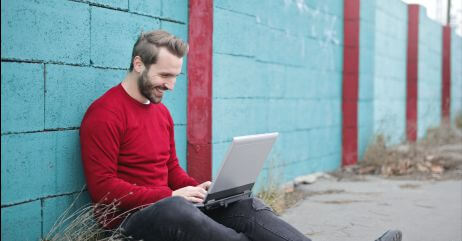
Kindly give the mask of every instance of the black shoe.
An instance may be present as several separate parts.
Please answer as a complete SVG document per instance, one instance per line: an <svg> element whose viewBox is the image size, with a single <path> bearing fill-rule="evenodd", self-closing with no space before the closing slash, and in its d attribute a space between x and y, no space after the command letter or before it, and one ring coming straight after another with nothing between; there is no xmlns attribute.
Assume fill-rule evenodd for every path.
<svg viewBox="0 0 462 241"><path fill-rule="evenodd" d="M401 241L402 239L402 232L398 230L389 230L382 235L382 236L375 240L376 241Z"/></svg>

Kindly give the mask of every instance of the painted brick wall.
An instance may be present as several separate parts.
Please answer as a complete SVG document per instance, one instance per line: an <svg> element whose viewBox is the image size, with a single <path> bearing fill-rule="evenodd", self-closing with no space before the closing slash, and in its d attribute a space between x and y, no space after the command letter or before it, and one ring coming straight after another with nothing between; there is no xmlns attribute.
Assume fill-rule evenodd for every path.
<svg viewBox="0 0 462 241"><path fill-rule="evenodd" d="M407 24L407 5L399 0L385 1L379 0L361 1L360 42L360 71L358 131L359 144L358 146L359 158L362 159L365 151L376 135L383 135L390 144L395 144L405 139L406 89L406 58Z"/></svg>
<svg viewBox="0 0 462 241"><path fill-rule="evenodd" d="M450 110L451 120L454 121L457 115L462 115L462 55L462 36L456 35L455 31L452 31L451 34L451 95L451 103Z"/></svg>
<svg viewBox="0 0 462 241"><path fill-rule="evenodd" d="M384 135L390 144L396 144L405 139L406 101L406 64L407 32L407 5L399 0L388 1L378 0L376 10L375 40L374 59L375 70L374 77L374 133Z"/></svg>
<svg viewBox="0 0 462 241"><path fill-rule="evenodd" d="M257 3L253 1L228 1L214 2L213 74L213 175L216 175L229 144L233 136L279 131L280 136L261 176L261 184L268 175L280 182L286 181L296 176L316 171L323 171L335 169L340 165L341 149L341 85L342 79L343 1L261 1ZM268 167L274 167L271 174L267 172Z"/></svg>
<svg viewBox="0 0 462 241"><path fill-rule="evenodd" d="M359 85L358 108L358 155L359 159L362 159L365 151L369 144L372 140L374 131L374 83L375 69L374 59L375 55L376 21L376 5L377 0L372 0L368 1L360 1L360 14L359 65Z"/></svg>
<svg viewBox="0 0 462 241"><path fill-rule="evenodd" d="M66 209L83 187L84 181L81 164L78 129L84 112L92 101L123 79L129 66L132 46L140 32L144 30L163 28L187 40L188 0L162 1L136 0L93 0L89 1L47 0L42 1L22 0L1 0L1 37L2 66L1 81L1 146L1 203L2 225L1 236L3 240L36 240L46 235L58 216ZM175 134L178 154L182 166L186 168L186 71L185 67L177 82L177 88L166 96L165 103L171 111L175 124ZM80 197L78 203L83 204L90 200L85 192Z"/></svg>
<svg viewBox="0 0 462 241"><path fill-rule="evenodd" d="M418 62L418 105L417 109L418 127L417 134L418 138L425 136L427 129L433 127L439 126L441 119L441 98L442 54L442 25L432 20L427 17L425 8L421 6L419 14L419 31Z"/></svg>

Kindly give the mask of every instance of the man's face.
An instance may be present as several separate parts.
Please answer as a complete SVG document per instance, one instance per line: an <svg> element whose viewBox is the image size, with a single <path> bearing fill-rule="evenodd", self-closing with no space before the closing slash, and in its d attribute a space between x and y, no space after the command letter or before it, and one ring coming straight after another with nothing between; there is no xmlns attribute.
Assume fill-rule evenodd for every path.
<svg viewBox="0 0 462 241"><path fill-rule="evenodd" d="M156 63L149 66L142 71L140 76L138 79L138 87L142 95L153 103L157 104L161 102L163 95L166 90L173 90L176 80L177 76L180 74L183 60L172 54L165 48L161 47L159 51L158 59Z"/></svg>

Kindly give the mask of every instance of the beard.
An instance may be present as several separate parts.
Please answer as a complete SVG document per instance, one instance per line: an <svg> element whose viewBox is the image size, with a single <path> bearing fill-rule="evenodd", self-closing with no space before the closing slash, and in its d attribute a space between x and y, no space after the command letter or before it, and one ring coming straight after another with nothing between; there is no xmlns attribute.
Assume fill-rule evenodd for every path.
<svg viewBox="0 0 462 241"><path fill-rule="evenodd" d="M140 93L152 103L156 104L160 103L162 99L162 95L160 96L156 95L155 91L156 91L157 87L163 90L165 89L161 86L152 84L148 79L147 74L148 70L144 70L137 80L138 86Z"/></svg>

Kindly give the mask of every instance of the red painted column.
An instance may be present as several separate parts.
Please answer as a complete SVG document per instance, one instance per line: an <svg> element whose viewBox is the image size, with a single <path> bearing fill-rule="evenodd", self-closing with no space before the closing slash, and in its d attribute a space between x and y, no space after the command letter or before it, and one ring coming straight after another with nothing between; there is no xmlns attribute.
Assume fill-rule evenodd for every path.
<svg viewBox="0 0 462 241"><path fill-rule="evenodd" d="M187 67L188 75L188 93L187 126L187 149L188 173L198 181L202 182L207 180L211 180L212 164L212 62L213 16L213 0L189 0L189 43L190 47L188 55L188 63Z"/></svg>
<svg viewBox="0 0 462 241"><path fill-rule="evenodd" d="M417 137L417 123L418 105L417 107L418 99L418 45L419 23L419 5L412 4L408 6L408 27L407 50L407 88L406 111L406 129L407 139L410 141L416 141Z"/></svg>
<svg viewBox="0 0 462 241"><path fill-rule="evenodd" d="M443 45L442 50L443 54L442 63L442 114L442 120L444 124L450 124L450 111L451 89L451 30L450 26L443 26Z"/></svg>
<svg viewBox="0 0 462 241"><path fill-rule="evenodd" d="M359 72L359 34L360 0L344 0L344 42L343 61L342 114L342 164L345 165L356 164L358 157L358 128L357 124L358 104Z"/></svg>

